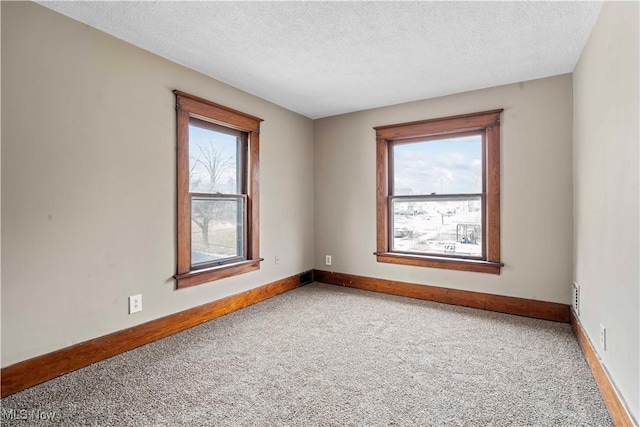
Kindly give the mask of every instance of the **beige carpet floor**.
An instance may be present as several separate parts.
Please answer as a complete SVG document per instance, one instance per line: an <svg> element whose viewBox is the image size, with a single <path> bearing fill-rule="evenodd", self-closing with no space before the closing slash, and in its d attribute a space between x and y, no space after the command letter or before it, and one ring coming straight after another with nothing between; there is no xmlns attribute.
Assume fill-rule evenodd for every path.
<svg viewBox="0 0 640 427"><path fill-rule="evenodd" d="M612 422L569 325L434 303L315 283L64 376L2 399L2 425L193 426L611 426ZM11 413L29 417L26 421L9 418ZM38 421L34 418L54 414L53 420Z"/></svg>

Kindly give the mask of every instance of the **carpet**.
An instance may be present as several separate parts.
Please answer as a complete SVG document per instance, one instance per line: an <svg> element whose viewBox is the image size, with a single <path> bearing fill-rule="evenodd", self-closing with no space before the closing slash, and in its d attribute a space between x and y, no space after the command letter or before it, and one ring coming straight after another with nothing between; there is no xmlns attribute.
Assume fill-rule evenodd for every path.
<svg viewBox="0 0 640 427"><path fill-rule="evenodd" d="M282 426L613 426L612 422L594 380L569 325L322 284L314 283L23 391L2 399L2 424L152 426L157 425Z"/></svg>

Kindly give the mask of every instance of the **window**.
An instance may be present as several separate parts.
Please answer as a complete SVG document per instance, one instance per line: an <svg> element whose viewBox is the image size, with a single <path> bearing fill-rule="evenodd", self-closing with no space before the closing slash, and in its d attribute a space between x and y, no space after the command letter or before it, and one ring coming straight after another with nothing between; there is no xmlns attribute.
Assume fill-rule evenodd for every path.
<svg viewBox="0 0 640 427"><path fill-rule="evenodd" d="M177 177L178 221L177 228L178 258L176 279L179 288L216 280L259 269L259 227L258 202L259 130L261 119L233 110L176 90L177 130Z"/></svg>
<svg viewBox="0 0 640 427"><path fill-rule="evenodd" d="M389 263L499 274L502 266L500 259L500 116L502 109L485 112L407 123L375 127L377 144L377 261Z"/></svg>

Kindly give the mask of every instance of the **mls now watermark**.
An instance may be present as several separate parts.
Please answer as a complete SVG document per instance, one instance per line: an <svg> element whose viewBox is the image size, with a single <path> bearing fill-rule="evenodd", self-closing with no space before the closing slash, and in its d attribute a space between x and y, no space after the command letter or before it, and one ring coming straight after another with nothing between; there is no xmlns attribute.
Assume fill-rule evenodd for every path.
<svg viewBox="0 0 640 427"><path fill-rule="evenodd" d="M37 409L31 410L21 409L19 410L2 408L1 413L1 420L13 420L36 421L53 421L56 416L56 411L48 411Z"/></svg>

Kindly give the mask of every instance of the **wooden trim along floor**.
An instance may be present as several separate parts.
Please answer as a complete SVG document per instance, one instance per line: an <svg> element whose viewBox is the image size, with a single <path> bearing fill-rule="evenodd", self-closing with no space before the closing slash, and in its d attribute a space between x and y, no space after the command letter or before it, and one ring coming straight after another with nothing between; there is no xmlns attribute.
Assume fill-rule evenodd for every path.
<svg viewBox="0 0 640 427"><path fill-rule="evenodd" d="M590 368L608 409L614 422L617 427L632 427L635 425L621 398L617 392L610 378L595 351L591 342L585 332L576 314L571 310L570 318L572 329Z"/></svg>
<svg viewBox="0 0 640 427"><path fill-rule="evenodd" d="M62 375L177 333L205 322L265 300L298 287L300 283L299 276L295 275L245 292L170 315L84 342L23 361L1 369L1 396L5 397L12 394Z"/></svg>
<svg viewBox="0 0 640 427"><path fill-rule="evenodd" d="M377 292L468 307L560 322L569 323L569 306L564 304L482 293L401 282L318 270L314 270L314 280L325 283L350 287Z"/></svg>

